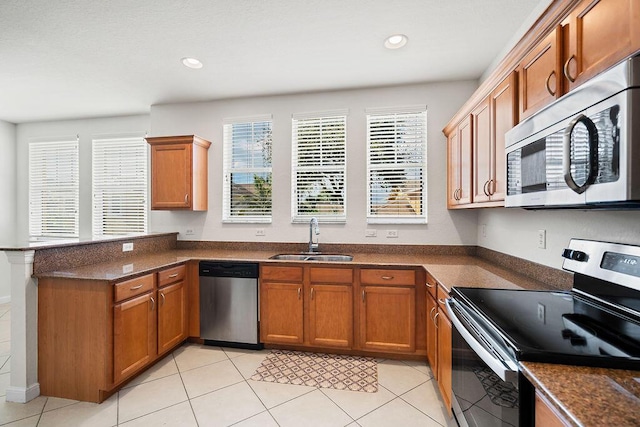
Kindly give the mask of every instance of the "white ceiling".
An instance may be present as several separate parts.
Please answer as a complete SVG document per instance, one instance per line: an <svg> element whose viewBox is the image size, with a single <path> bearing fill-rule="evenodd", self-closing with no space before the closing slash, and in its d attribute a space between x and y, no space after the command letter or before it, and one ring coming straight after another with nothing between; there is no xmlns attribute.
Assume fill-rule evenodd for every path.
<svg viewBox="0 0 640 427"><path fill-rule="evenodd" d="M0 119L15 123L35 121L147 113L153 104L193 101L461 79L477 79L513 37L541 0L134 0L0 0ZM384 38L395 33L405 33L409 38L408 45L394 52L383 47ZM179 60L184 56L196 57L205 64L201 70L186 69Z"/></svg>

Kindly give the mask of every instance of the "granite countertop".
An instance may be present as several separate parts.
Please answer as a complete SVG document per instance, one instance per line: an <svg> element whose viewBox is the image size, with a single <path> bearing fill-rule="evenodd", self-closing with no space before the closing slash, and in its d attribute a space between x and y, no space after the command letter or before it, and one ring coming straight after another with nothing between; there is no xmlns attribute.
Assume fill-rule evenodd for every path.
<svg viewBox="0 0 640 427"><path fill-rule="evenodd" d="M591 427L612 426L620 427L640 425L640 371L562 365L528 362L521 362L524 374L540 392L542 392L567 420L577 426Z"/></svg>
<svg viewBox="0 0 640 427"><path fill-rule="evenodd" d="M535 280L499 267L477 257L462 255L457 256L447 255L393 254L352 253L354 259L347 265L356 266L378 266L382 267L405 266L423 267L448 291L454 286L500 288L551 289L545 282ZM142 255L115 261L77 267L66 270L59 270L39 273L34 276L41 278L60 278L105 281L115 282L136 276L149 273L194 259L220 261L230 260L252 262L291 263L296 261L278 261L268 259L276 253L269 251L225 250L211 249L180 249ZM328 262L317 262L318 265L337 264Z"/></svg>

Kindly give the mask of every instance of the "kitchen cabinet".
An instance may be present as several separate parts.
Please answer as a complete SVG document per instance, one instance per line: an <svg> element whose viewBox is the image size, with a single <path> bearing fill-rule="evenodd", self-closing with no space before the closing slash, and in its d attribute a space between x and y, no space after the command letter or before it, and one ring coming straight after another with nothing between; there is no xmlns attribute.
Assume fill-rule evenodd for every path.
<svg viewBox="0 0 640 427"><path fill-rule="evenodd" d="M472 117L470 114L456 126L447 139L448 149L448 165L447 194L448 208L454 208L471 203L472 173Z"/></svg>
<svg viewBox="0 0 640 427"><path fill-rule="evenodd" d="M535 391L535 427L568 427L572 425L558 412L539 391Z"/></svg>
<svg viewBox="0 0 640 427"><path fill-rule="evenodd" d="M452 384L452 325L445 309L440 306L436 317L437 321L438 337L437 362L437 380L439 389L446 408L451 416ZM442 297L438 298L439 304Z"/></svg>
<svg viewBox="0 0 640 427"><path fill-rule="evenodd" d="M352 268L330 268L303 266L261 266L260 298L261 341L265 343L280 344L295 344L316 347L324 347L351 348L353 340L353 293L352 288L353 272Z"/></svg>
<svg viewBox="0 0 640 427"><path fill-rule="evenodd" d="M350 349L353 344L353 291L352 286L353 270L345 268L316 268L310 267L309 302L309 328L309 345L323 347L332 347Z"/></svg>
<svg viewBox="0 0 640 427"><path fill-rule="evenodd" d="M303 296L303 268L299 266L288 266L284 267L270 266L261 266L260 271L260 337L262 343L289 344L300 344L304 343Z"/></svg>
<svg viewBox="0 0 640 427"><path fill-rule="evenodd" d="M181 210L204 211L208 209L208 152L211 142L194 135L181 136L151 137L145 138L151 147L151 210Z"/></svg>
<svg viewBox="0 0 640 427"><path fill-rule="evenodd" d="M186 339L188 326L186 288L184 280L186 269L187 268L183 265L177 267L166 269L158 273L158 281L157 302L158 306L157 315L157 354L161 355L167 352Z"/></svg>
<svg viewBox="0 0 640 427"><path fill-rule="evenodd" d="M415 314L415 270L361 269L360 280L361 284L360 313L360 338L359 347L368 350L403 352L415 352Z"/></svg>
<svg viewBox="0 0 640 427"><path fill-rule="evenodd" d="M437 346L438 340L436 318L438 307L436 300L436 294L437 284L431 276L427 274L426 283L427 287L426 298L426 314L427 312L426 338L427 360L432 369L433 375L437 378Z"/></svg>
<svg viewBox="0 0 640 427"><path fill-rule="evenodd" d="M490 200L489 185L490 187L492 176L491 169L495 156L495 148L492 154L491 139L491 127L490 100L488 96L473 110L471 114L473 121L473 137L472 139L473 147L472 151L473 155L473 178L472 182L473 194L473 202L485 202Z"/></svg>
<svg viewBox="0 0 640 427"><path fill-rule="evenodd" d="M565 22L568 26L568 49L564 56L563 74L565 75L568 90L572 90L592 77L640 50L640 3L636 0L584 0L577 5Z"/></svg>
<svg viewBox="0 0 640 427"><path fill-rule="evenodd" d="M517 73L514 71L500 83L492 92L489 97L490 101L491 122L490 129L491 134L490 149L490 153L489 181L485 184L488 192L490 201L504 201L506 192L506 169L505 146L505 134L518 123L517 80Z"/></svg>
<svg viewBox="0 0 640 427"><path fill-rule="evenodd" d="M528 117L561 96L563 92L562 63L562 27L558 26L551 32L521 60L517 70L519 77L519 116L520 120Z"/></svg>
<svg viewBox="0 0 640 427"><path fill-rule="evenodd" d="M144 370L165 353L173 349L186 339L187 307L185 288L185 266L181 265L116 283L102 280L87 280L60 278L44 278L38 280L38 377L42 395L95 402L101 402L118 389L123 383Z"/></svg>

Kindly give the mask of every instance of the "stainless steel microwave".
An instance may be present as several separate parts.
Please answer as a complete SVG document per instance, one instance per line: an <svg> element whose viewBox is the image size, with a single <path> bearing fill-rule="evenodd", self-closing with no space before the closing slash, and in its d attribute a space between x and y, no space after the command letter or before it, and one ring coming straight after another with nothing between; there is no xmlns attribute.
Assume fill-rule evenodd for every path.
<svg viewBox="0 0 640 427"><path fill-rule="evenodd" d="M628 59L567 94L516 126L505 135L507 193L504 206L536 209L549 208L640 208L640 56Z"/></svg>

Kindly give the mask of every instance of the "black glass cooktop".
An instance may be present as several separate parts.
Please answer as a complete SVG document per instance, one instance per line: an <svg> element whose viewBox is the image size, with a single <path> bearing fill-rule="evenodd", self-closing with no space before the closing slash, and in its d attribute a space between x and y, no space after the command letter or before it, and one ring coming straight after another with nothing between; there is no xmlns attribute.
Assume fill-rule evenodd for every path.
<svg viewBox="0 0 640 427"><path fill-rule="evenodd" d="M561 292L472 288L453 288L451 296L471 307L493 326L513 346L516 358L523 361L529 361L633 369L640 369L640 320L627 313L618 313L574 292Z"/></svg>

